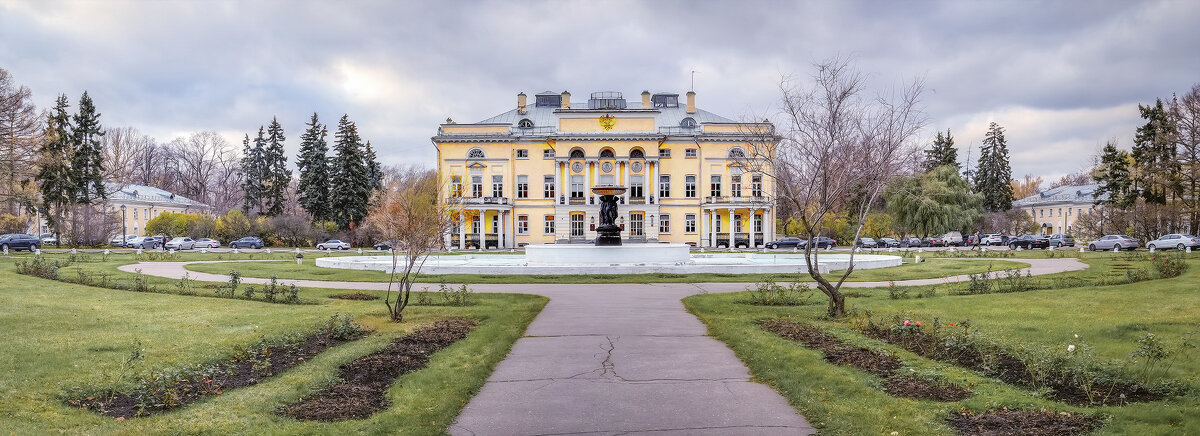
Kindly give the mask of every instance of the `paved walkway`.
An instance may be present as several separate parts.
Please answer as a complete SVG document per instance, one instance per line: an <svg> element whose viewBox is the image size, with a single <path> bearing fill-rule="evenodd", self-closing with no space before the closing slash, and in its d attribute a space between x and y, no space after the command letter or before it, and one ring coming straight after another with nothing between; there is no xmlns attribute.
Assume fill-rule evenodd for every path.
<svg viewBox="0 0 1200 436"><path fill-rule="evenodd" d="M705 283L701 284L509 285L471 285L478 292L514 292L544 295L551 299L478 393L472 398L449 431L456 435L543 435L566 434L609 435L637 433L734 435L811 434L815 431L779 394L767 386L750 381L749 371L726 345L706 335L705 325L685 311L680 299L695 293L741 291L748 286L743 283ZM156 262L122 266L121 270L174 278L188 276L203 281L227 281L227 276L186 271L183 262ZM1031 264L1030 272L1035 275L1082 269L1088 266L1074 259L1013 259ZM288 281L299 286L353 289L384 289L386 284L364 282ZM900 281L897 286L965 281L966 275L940 279ZM846 282L845 287L886 286L886 282ZM266 283L265 279L243 278L244 283Z"/></svg>

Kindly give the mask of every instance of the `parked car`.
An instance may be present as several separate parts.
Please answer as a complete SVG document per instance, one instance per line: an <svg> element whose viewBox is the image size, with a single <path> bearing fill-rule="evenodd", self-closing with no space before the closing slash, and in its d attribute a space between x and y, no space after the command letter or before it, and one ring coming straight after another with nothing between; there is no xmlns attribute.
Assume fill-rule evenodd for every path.
<svg viewBox="0 0 1200 436"><path fill-rule="evenodd" d="M396 241L384 241L374 245L372 249L385 251L389 251L396 245Z"/></svg>
<svg viewBox="0 0 1200 436"><path fill-rule="evenodd" d="M895 239L887 237L877 239L877 245L881 248L896 248L900 246L900 242Z"/></svg>
<svg viewBox="0 0 1200 436"><path fill-rule="evenodd" d="M920 238L912 237L908 237L906 238L902 238L899 242L899 247L903 248L920 247L922 246L922 242Z"/></svg>
<svg viewBox="0 0 1200 436"><path fill-rule="evenodd" d="M788 248L786 247L800 248L806 241L797 237L785 237L775 241L767 242L765 246L769 249Z"/></svg>
<svg viewBox="0 0 1200 436"><path fill-rule="evenodd" d="M998 234L982 234L980 240L980 245L1001 245L1003 241L1002 235Z"/></svg>
<svg viewBox="0 0 1200 436"><path fill-rule="evenodd" d="M349 243L338 240L329 240L325 242L317 244L316 247L319 250L333 250L331 249L347 250L351 248Z"/></svg>
<svg viewBox="0 0 1200 436"><path fill-rule="evenodd" d="M1163 249L1174 248L1179 250L1183 250L1189 247L1200 247L1200 238L1191 235L1183 234L1169 234L1161 237L1146 244L1147 248L1154 249Z"/></svg>
<svg viewBox="0 0 1200 436"><path fill-rule="evenodd" d="M1055 234L1049 236L1050 245L1056 247L1061 247L1065 246L1072 247L1075 245L1075 241L1071 236L1063 234Z"/></svg>
<svg viewBox="0 0 1200 436"><path fill-rule="evenodd" d="M0 236L0 251L13 251L24 250L33 251L39 249L41 245L41 240L31 235L25 234L5 234Z"/></svg>
<svg viewBox="0 0 1200 436"><path fill-rule="evenodd" d="M927 237L922 240L922 246L927 247L934 247L945 246L940 237L934 237L930 236L932 237Z"/></svg>
<svg viewBox="0 0 1200 436"><path fill-rule="evenodd" d="M138 237L131 240L127 243L127 247L131 248L152 249L157 249L161 245L158 241L156 237L147 236L145 237Z"/></svg>
<svg viewBox="0 0 1200 436"><path fill-rule="evenodd" d="M864 237L857 240L854 245L855 247L864 248L878 248L878 243L872 238Z"/></svg>
<svg viewBox="0 0 1200 436"><path fill-rule="evenodd" d="M216 248L220 247L220 242L216 240L209 238L202 238L195 241L195 246L198 248Z"/></svg>
<svg viewBox="0 0 1200 436"><path fill-rule="evenodd" d="M943 246L963 246L965 241L962 234L957 231L952 231L946 233L940 237Z"/></svg>
<svg viewBox="0 0 1200 436"><path fill-rule="evenodd" d="M229 243L229 247L234 249L243 248L251 248L260 249L264 247L264 244L261 238L253 237L243 237L243 238L233 241Z"/></svg>
<svg viewBox="0 0 1200 436"><path fill-rule="evenodd" d="M1089 242L1088 246L1088 250L1092 251L1101 250L1110 250L1115 249L1124 250L1135 249L1140 245L1138 239L1123 235L1105 235L1097 240Z"/></svg>
<svg viewBox="0 0 1200 436"><path fill-rule="evenodd" d="M42 245L55 245L59 243L59 238L55 235L51 233L43 233L38 236L40 240Z"/></svg>
<svg viewBox="0 0 1200 436"><path fill-rule="evenodd" d="M827 248L831 248L836 247L837 241L833 239L828 237L819 236L814 238L814 242L815 248L820 249ZM798 247L798 248L805 249L809 241L802 241Z"/></svg>
<svg viewBox="0 0 1200 436"><path fill-rule="evenodd" d="M166 249L184 250L195 249L195 241L190 238L186 237L175 237L166 243Z"/></svg>
<svg viewBox="0 0 1200 436"><path fill-rule="evenodd" d="M1043 235L1024 235L1020 237L1009 241L1008 245L1010 249L1014 250L1018 248L1028 249L1041 248L1048 248L1050 244L1049 238Z"/></svg>
<svg viewBox="0 0 1200 436"><path fill-rule="evenodd" d="M127 245L130 240L137 238L137 235L114 235L110 241L110 245L123 247Z"/></svg>

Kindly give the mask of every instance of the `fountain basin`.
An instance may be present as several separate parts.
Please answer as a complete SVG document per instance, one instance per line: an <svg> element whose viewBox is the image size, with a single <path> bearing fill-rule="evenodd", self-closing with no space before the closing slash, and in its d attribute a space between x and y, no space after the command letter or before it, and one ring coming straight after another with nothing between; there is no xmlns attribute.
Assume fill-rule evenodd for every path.
<svg viewBox="0 0 1200 436"><path fill-rule="evenodd" d="M661 264L674 265L690 261L689 253L690 247L685 244L634 244L614 246L602 246L559 244L546 244L525 246L525 258L529 266L611 265L638 265Z"/></svg>

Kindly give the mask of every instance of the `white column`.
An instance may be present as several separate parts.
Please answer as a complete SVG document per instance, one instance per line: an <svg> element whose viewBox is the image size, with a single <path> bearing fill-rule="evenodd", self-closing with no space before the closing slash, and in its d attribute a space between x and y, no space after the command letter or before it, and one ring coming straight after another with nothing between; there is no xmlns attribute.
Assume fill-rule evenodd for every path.
<svg viewBox="0 0 1200 436"><path fill-rule="evenodd" d="M595 202L592 198L593 194L592 189L592 176L593 172L591 163L586 161L585 162L585 180L584 185L585 189L584 193L584 197L587 204L592 204Z"/></svg>
<svg viewBox="0 0 1200 436"><path fill-rule="evenodd" d="M555 165L555 178L556 188L555 197L553 200L555 204L559 204L559 198L565 194L563 190L563 168L566 163L560 162Z"/></svg>
<svg viewBox="0 0 1200 436"><path fill-rule="evenodd" d="M628 187L630 174L629 173L631 169L628 162L627 161L623 162L618 162L619 170L623 165L623 171L618 171L618 175L621 176L621 180L617 181L619 185ZM622 204L629 204L629 190L627 189L622 195Z"/></svg>
<svg viewBox="0 0 1200 436"><path fill-rule="evenodd" d="M709 246L715 248L716 246L716 216L715 209L710 209L708 214L709 216Z"/></svg>
<svg viewBox="0 0 1200 436"><path fill-rule="evenodd" d="M652 193L651 196L656 200L650 203L656 204L661 202L661 198L659 198L660 193L658 187L660 180L659 170L660 172L658 161L650 162L653 166L653 170L651 173L652 180L648 184L650 187Z"/></svg>
<svg viewBox="0 0 1200 436"><path fill-rule="evenodd" d="M486 246L484 229L486 226L486 209L479 211L479 226L475 229L478 236L478 245L477 250L482 251Z"/></svg>
<svg viewBox="0 0 1200 436"><path fill-rule="evenodd" d="M751 209L750 214L748 218L748 248L752 250L756 247L755 240L755 231L754 226L758 211Z"/></svg>
<svg viewBox="0 0 1200 436"><path fill-rule="evenodd" d="M498 248L508 248L508 240L512 238L508 238L506 229L507 229L506 221L507 219L507 211L499 211L498 214L499 229L497 229L498 243Z"/></svg>
<svg viewBox="0 0 1200 436"><path fill-rule="evenodd" d="M734 209L728 209L729 221L728 231L729 237L727 247L731 249L735 247L735 218Z"/></svg>
<svg viewBox="0 0 1200 436"><path fill-rule="evenodd" d="M460 211L459 218L459 243L458 247L460 250L465 248L465 226L468 224L465 220L465 213Z"/></svg>

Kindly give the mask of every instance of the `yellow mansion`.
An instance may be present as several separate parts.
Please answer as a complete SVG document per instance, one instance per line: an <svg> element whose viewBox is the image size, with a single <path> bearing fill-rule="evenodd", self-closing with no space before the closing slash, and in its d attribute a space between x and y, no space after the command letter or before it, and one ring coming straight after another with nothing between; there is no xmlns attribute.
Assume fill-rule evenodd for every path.
<svg viewBox="0 0 1200 436"><path fill-rule="evenodd" d="M749 170L749 144L764 137L752 132L773 132L770 123L741 123L695 108L695 92L688 92L683 103L678 94L642 92L640 104L627 103L620 92L595 92L586 102L572 103L570 92L536 94L531 105L524 93L518 94L516 108L477 123L459 124L447 119L432 140L438 152L438 174L445 180L443 198L461 206L454 230L445 235L447 246L461 249L486 247L511 248L532 244L589 242L597 237L599 202L591 187L606 185L627 186L618 207L622 238L629 242L685 243L705 247L730 245L757 247L774 238L773 184L771 178Z"/></svg>

